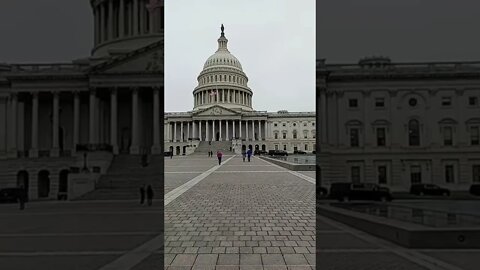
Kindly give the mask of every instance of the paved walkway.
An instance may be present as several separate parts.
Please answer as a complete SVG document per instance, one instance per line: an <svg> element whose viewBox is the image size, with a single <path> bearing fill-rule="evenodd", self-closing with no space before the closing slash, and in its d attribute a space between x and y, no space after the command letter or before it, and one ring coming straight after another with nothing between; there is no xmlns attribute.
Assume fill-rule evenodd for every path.
<svg viewBox="0 0 480 270"><path fill-rule="evenodd" d="M314 179L305 174L295 175L288 171L258 158L253 158L251 163L243 162L241 156L225 156L226 161L220 166L216 165L216 158L200 157L191 157L166 160L166 189L171 190L166 195L165 220L165 261L166 269L266 269L315 269L315 196Z"/></svg>
<svg viewBox="0 0 480 270"><path fill-rule="evenodd" d="M160 249L163 233L161 232L163 221L160 214L162 206L157 203L150 207L142 206L136 201L90 201L62 202L57 201L28 203L24 211L18 211L18 204L0 204L0 269L17 270L25 270L34 269L38 270L67 269L81 270L108 269L125 270L129 269L160 269L161 257ZM157 265L150 268L149 265Z"/></svg>

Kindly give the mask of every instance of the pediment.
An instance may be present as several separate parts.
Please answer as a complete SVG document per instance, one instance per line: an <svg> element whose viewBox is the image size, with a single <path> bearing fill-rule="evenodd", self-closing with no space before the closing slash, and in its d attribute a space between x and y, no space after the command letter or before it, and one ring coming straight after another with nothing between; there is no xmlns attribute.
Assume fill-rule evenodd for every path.
<svg viewBox="0 0 480 270"><path fill-rule="evenodd" d="M107 74L130 73L156 73L163 74L164 69L163 52L163 45L159 42L158 42L131 52L124 55L115 57L105 62L94 67L93 70L96 73Z"/></svg>
<svg viewBox="0 0 480 270"><path fill-rule="evenodd" d="M235 111L221 106L215 105L217 106L213 106L200 111L194 114L194 116L235 116L239 114Z"/></svg>

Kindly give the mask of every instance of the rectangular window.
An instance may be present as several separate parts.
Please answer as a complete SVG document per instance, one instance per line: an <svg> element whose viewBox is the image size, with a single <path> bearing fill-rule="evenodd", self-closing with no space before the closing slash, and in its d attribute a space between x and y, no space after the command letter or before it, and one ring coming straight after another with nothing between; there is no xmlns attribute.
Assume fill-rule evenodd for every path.
<svg viewBox="0 0 480 270"><path fill-rule="evenodd" d="M469 97L469 105L472 106L477 106L479 104L478 99L478 97Z"/></svg>
<svg viewBox="0 0 480 270"><path fill-rule="evenodd" d="M385 128L378 128L376 129L377 133L377 146L385 146L386 144Z"/></svg>
<svg viewBox="0 0 480 270"><path fill-rule="evenodd" d="M410 172L411 184L415 184L420 183L422 182L421 175L421 167L417 165L414 165L410 166Z"/></svg>
<svg viewBox="0 0 480 270"><path fill-rule="evenodd" d="M441 101L442 106L450 106L452 102L451 97L442 97L442 103Z"/></svg>
<svg viewBox="0 0 480 270"><path fill-rule="evenodd" d="M375 98L375 107L378 108L383 108L385 107L385 103L384 98Z"/></svg>
<svg viewBox="0 0 480 270"><path fill-rule="evenodd" d="M275 133L274 136L275 139L278 139L278 133Z"/></svg>
<svg viewBox="0 0 480 270"><path fill-rule="evenodd" d="M473 171L472 174L472 178L473 182L478 183L480 183L480 165L473 165L472 167Z"/></svg>
<svg viewBox="0 0 480 270"><path fill-rule="evenodd" d="M305 144L305 151L309 150L308 149L308 144Z"/></svg>
<svg viewBox="0 0 480 270"><path fill-rule="evenodd" d="M351 182L354 183L360 183L360 167L358 166L352 166L351 169Z"/></svg>
<svg viewBox="0 0 480 270"><path fill-rule="evenodd" d="M451 146L453 143L452 134L453 132L452 127L444 127L444 145L447 146Z"/></svg>
<svg viewBox="0 0 480 270"><path fill-rule="evenodd" d="M349 107L352 108L357 108L358 106L358 100L356 99L349 99Z"/></svg>
<svg viewBox="0 0 480 270"><path fill-rule="evenodd" d="M387 170L386 166L378 166L378 183L381 184L386 184L387 182Z"/></svg>
<svg viewBox="0 0 480 270"><path fill-rule="evenodd" d="M471 141L471 145L479 145L480 143L480 128L477 126L473 127L470 128Z"/></svg>
<svg viewBox="0 0 480 270"><path fill-rule="evenodd" d="M304 139L307 139L308 136L306 132L304 134Z"/></svg>
<svg viewBox="0 0 480 270"><path fill-rule="evenodd" d="M287 145L283 145L283 150L286 151L287 149Z"/></svg>
<svg viewBox="0 0 480 270"><path fill-rule="evenodd" d="M286 133L283 133L283 139L286 139L287 135Z"/></svg>
<svg viewBox="0 0 480 270"><path fill-rule="evenodd" d="M445 182L448 183L454 183L454 169L453 165L446 165L445 168Z"/></svg>
<svg viewBox="0 0 480 270"><path fill-rule="evenodd" d="M279 150L279 145L275 145L275 150Z"/></svg>
<svg viewBox="0 0 480 270"><path fill-rule="evenodd" d="M359 145L359 130L356 128L351 128L350 131L350 146L353 147L358 147Z"/></svg>
<svg viewBox="0 0 480 270"><path fill-rule="evenodd" d="M293 139L297 139L297 133L295 133L297 132L293 133Z"/></svg>

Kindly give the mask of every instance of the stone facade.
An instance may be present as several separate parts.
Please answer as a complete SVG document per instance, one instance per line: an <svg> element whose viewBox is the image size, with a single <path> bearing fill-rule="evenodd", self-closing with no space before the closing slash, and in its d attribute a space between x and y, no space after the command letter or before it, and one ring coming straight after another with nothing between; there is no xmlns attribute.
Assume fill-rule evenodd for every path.
<svg viewBox="0 0 480 270"><path fill-rule="evenodd" d="M84 165L84 153L88 153L88 167L103 174L107 168L112 155L120 154L163 153L160 115L164 109L159 99L163 92L163 2L156 0L91 0L95 20L94 27L95 43L91 56L68 63L34 64L0 64L0 187L26 185L31 199L57 197L59 183L66 180L68 173Z"/></svg>
<svg viewBox="0 0 480 270"><path fill-rule="evenodd" d="M469 62L447 63L391 63L388 58L364 58L357 64L325 64L324 60L317 61L317 108L320 125L318 138L319 166L322 185L328 186L331 182L369 182L385 185L396 191L407 191L412 183L433 183L456 190L467 190L471 183L480 181L480 144L479 140L480 118L480 63Z"/></svg>
<svg viewBox="0 0 480 270"><path fill-rule="evenodd" d="M248 78L244 72L240 61L228 51L227 45L228 41L225 36L223 26L221 35L218 41L218 50L206 60L203 69L198 77L198 86L193 90L194 100L193 111L177 113L165 113L164 126L165 150L174 152L174 155L192 154L202 142L217 141L227 142L224 146L232 147L235 152L241 153L242 149L248 148L268 151L273 149L284 150L291 153L297 151L313 152L315 148L315 112L294 112L280 111L276 113L261 111L255 111L252 106L253 91L248 86Z"/></svg>

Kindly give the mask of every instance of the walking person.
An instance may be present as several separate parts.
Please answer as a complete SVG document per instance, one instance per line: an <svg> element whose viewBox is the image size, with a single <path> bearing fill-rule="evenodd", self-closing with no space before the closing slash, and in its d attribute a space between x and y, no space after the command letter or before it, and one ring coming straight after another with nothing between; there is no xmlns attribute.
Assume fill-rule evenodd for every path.
<svg viewBox="0 0 480 270"><path fill-rule="evenodd" d="M145 201L145 192L146 192L145 188L145 184L143 184L140 188L140 204L143 205Z"/></svg>
<svg viewBox="0 0 480 270"><path fill-rule="evenodd" d="M243 150L242 151L243 162L245 162L246 156L246 152L247 151Z"/></svg>
<svg viewBox="0 0 480 270"><path fill-rule="evenodd" d="M173 159L173 149L170 153L170 158Z"/></svg>
<svg viewBox="0 0 480 270"><path fill-rule="evenodd" d="M152 204L152 202L154 194L153 189L151 185L148 185L146 193L147 193L147 198L148 206L151 206Z"/></svg>
<svg viewBox="0 0 480 270"><path fill-rule="evenodd" d="M24 186L22 185L21 184L18 196L19 205L19 209L22 210L26 209L25 208L25 203L27 199L26 191Z"/></svg>
<svg viewBox="0 0 480 270"><path fill-rule="evenodd" d="M253 150L249 149L248 148L247 153L248 162L250 162L251 157L252 153L252 151Z"/></svg>
<svg viewBox="0 0 480 270"><path fill-rule="evenodd" d="M221 165L222 158L223 154L219 149L217 152L217 156L219 165Z"/></svg>

